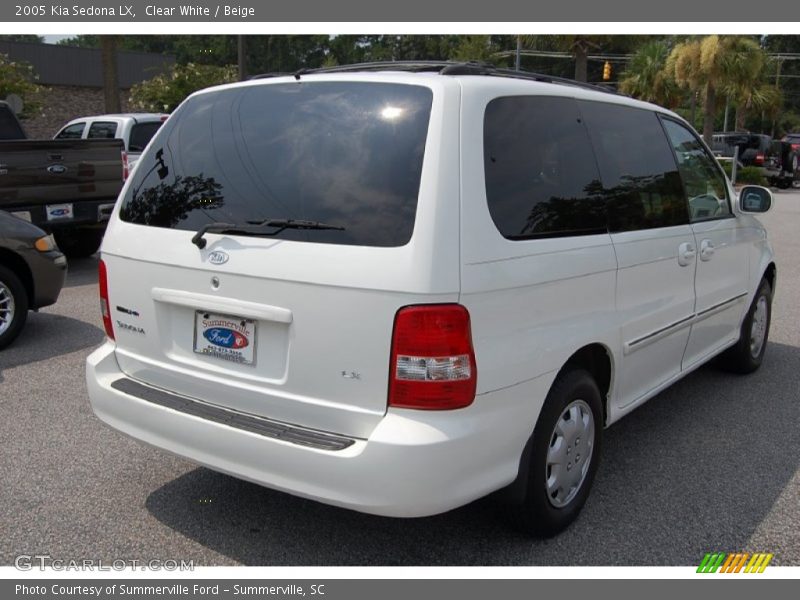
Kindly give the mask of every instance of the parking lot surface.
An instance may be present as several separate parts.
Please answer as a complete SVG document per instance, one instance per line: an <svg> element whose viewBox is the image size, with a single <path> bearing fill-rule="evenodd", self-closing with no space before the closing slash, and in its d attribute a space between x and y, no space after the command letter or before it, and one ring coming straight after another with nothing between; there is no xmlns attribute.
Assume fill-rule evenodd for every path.
<svg viewBox="0 0 800 600"><path fill-rule="evenodd" d="M62 560L191 560L200 565L697 565L707 551L774 552L773 564L800 565L800 360L800 192L776 192L776 208L763 218L778 257L778 283L769 345L762 369L752 376L734 376L705 366L607 429L603 457L593 491L578 521L561 535L549 540L533 540L513 531L502 518L502 505L489 498L440 516L410 520L396 520L359 514L279 493L217 473L133 441L104 426L91 412L84 381L84 358L104 340L96 283L96 259L74 261L59 303L32 315L18 342L0 354L0 482L0 564L10 565L19 554L46 554Z"/></svg>

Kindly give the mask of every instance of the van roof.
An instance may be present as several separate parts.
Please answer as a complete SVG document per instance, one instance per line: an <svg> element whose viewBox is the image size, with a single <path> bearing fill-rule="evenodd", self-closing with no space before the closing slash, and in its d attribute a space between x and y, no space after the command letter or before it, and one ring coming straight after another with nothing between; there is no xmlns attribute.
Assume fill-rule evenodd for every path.
<svg viewBox="0 0 800 600"><path fill-rule="evenodd" d="M579 87L607 93L616 94L616 91L611 88L560 77L527 71L500 68L487 63L473 62L438 61L381 61L317 68L306 68L290 73L267 73L253 76L249 79L261 79L291 75L299 81L302 76L313 74L370 72L383 71L399 71L409 73L437 73L441 75L455 76L462 75L476 75L522 79Z"/></svg>
<svg viewBox="0 0 800 600"><path fill-rule="evenodd" d="M446 78L461 80L463 85L491 85L492 81L502 80L505 87L512 88L523 86L534 94L571 96L576 98L617 104L659 112L685 122L681 116L663 107L632 98L607 87L544 74L500 68L485 63L444 61L384 61L300 70L293 72L279 72L256 75L244 81L213 86L196 91L191 96L200 95L237 87L292 81L302 82L307 78L330 81L344 78L348 80L395 79L402 83L410 83L412 79L423 78L429 82Z"/></svg>

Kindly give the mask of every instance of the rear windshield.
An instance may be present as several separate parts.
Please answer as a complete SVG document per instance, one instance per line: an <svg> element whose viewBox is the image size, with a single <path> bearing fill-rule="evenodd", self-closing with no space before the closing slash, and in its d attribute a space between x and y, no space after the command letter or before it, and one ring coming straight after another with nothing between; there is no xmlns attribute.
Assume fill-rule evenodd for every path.
<svg viewBox="0 0 800 600"><path fill-rule="evenodd" d="M161 126L163 122L150 122L134 124L131 129L128 148L129 152L142 152L146 146Z"/></svg>
<svg viewBox="0 0 800 600"><path fill-rule="evenodd" d="M197 96L187 101L165 125L134 172L134 179L120 209L121 219L138 224L195 231L212 222L241 224L272 219L316 220L345 230L308 230L286 229L277 234L278 238L323 243L388 247L406 245L413 231L432 97L431 89L419 86L382 83L302 82L238 87Z"/></svg>

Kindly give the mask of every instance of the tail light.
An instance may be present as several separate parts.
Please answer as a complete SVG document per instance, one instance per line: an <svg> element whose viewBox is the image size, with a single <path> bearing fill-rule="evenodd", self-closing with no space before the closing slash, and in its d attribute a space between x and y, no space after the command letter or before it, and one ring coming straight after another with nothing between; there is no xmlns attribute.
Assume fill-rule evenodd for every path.
<svg viewBox="0 0 800 600"><path fill-rule="evenodd" d="M471 404L475 397L477 373L472 339L469 313L465 307L455 304L409 306L399 310L395 317L390 366L389 406L414 409L443 410L462 408Z"/></svg>
<svg viewBox="0 0 800 600"><path fill-rule="evenodd" d="M129 175L129 165L127 152L123 150L121 151L122 171L122 178L123 182L126 181Z"/></svg>
<svg viewBox="0 0 800 600"><path fill-rule="evenodd" d="M763 154L756 154L754 161L756 165L763 165L765 160L765 155Z"/></svg>
<svg viewBox="0 0 800 600"><path fill-rule="evenodd" d="M104 260L100 260L99 265L99 270L98 275L100 300L102 316L105 332L109 339L115 340L111 316L109 297L108 293L107 270Z"/></svg>

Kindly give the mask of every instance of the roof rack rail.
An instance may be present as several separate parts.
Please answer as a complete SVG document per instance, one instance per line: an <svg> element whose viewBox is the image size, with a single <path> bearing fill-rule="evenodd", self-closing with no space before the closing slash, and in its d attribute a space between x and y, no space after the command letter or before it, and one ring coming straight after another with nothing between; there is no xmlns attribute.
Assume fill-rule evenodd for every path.
<svg viewBox="0 0 800 600"><path fill-rule="evenodd" d="M573 86L607 93L616 94L614 89L596 84L581 82L556 76L527 71L519 71L495 66L489 63L471 61L467 62L449 61L417 60L419 61L382 61L314 68L304 68L292 73L268 73L251 77L251 79L267 78L292 75L298 80L302 75L311 74L364 72L375 71L437 72L442 75L478 75L524 79L542 82Z"/></svg>

